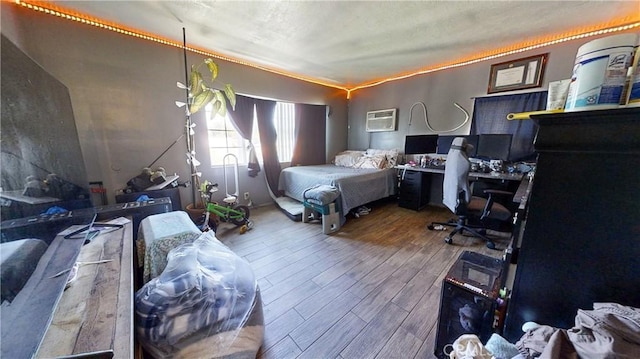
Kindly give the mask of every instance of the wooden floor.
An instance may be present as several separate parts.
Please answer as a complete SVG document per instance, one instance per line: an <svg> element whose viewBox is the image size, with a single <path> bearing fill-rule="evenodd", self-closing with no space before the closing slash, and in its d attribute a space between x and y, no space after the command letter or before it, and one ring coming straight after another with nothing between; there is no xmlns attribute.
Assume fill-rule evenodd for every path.
<svg viewBox="0 0 640 359"><path fill-rule="evenodd" d="M436 207L428 207L419 212L397 207L397 202L390 199L368 205L373 210L370 214L356 218L350 215L340 231L331 235L322 234L321 224L294 222L273 206L252 208L251 215L255 227L250 231L242 235L232 224L222 223L218 228L217 237L251 264L257 276L262 293L265 319L265 337L259 358L434 358L433 354L442 279L462 251L468 250L499 258L508 244L508 237L495 242L498 250L489 250L479 239L457 236L452 246L443 242L447 231L428 231L425 226L432 221L445 221L453 217L447 209Z"/></svg>

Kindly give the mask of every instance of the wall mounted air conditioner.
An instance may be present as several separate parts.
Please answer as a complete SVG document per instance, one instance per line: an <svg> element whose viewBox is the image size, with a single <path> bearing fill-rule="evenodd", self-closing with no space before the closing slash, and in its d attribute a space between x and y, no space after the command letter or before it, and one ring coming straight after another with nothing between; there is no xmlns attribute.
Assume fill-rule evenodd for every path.
<svg viewBox="0 0 640 359"><path fill-rule="evenodd" d="M366 132L372 132L395 131L397 122L396 113L397 109L389 109L383 110L371 111L367 112L366 121Z"/></svg>

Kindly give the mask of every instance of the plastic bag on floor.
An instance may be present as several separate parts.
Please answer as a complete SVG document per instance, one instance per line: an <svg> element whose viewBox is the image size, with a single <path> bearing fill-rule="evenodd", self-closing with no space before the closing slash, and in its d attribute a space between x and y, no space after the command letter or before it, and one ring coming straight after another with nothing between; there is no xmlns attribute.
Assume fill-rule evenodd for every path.
<svg viewBox="0 0 640 359"><path fill-rule="evenodd" d="M254 273L248 263L234 253L215 238L213 232L206 232L193 242L178 246L169 252L167 265L161 275L148 282L135 295L136 328L142 345L152 355L157 358L202 357L255 357L261 344L264 331L262 312L262 305Z"/></svg>

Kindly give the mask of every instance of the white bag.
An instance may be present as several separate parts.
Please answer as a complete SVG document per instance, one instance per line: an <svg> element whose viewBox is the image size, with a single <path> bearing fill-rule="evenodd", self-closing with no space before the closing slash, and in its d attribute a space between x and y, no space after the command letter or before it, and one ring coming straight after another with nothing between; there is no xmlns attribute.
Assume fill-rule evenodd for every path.
<svg viewBox="0 0 640 359"><path fill-rule="evenodd" d="M447 344L443 350L444 354L449 356L450 359L496 359L483 345L477 336L473 334L464 334L455 340L453 344ZM448 349L452 350L448 353L447 353Z"/></svg>

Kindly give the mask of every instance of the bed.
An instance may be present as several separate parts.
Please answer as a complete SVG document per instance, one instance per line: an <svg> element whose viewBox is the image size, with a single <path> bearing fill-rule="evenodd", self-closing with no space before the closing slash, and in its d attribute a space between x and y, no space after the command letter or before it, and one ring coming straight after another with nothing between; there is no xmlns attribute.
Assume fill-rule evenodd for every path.
<svg viewBox="0 0 640 359"><path fill-rule="evenodd" d="M397 150L376 150L370 149L366 151L344 151L337 155L331 164L308 166L296 166L283 169L279 178L279 188L286 196L302 202L305 189L318 185L331 185L337 187L341 193L341 201L342 215L345 216L351 210L373 201L391 196L396 193L397 174L394 168L397 157Z"/></svg>

